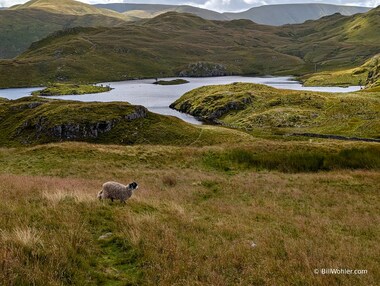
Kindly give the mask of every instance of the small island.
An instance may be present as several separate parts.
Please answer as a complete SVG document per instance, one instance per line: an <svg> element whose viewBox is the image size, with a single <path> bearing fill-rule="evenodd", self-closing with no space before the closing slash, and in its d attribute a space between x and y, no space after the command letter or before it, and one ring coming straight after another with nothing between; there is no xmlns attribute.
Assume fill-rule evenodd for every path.
<svg viewBox="0 0 380 286"><path fill-rule="evenodd" d="M182 79L174 79L176 80L171 80L167 81L163 80L155 80L157 81L153 83L155 84L160 85L179 85L189 83L189 81Z"/></svg>
<svg viewBox="0 0 380 286"><path fill-rule="evenodd" d="M57 83L49 85L45 89L33 92L32 95L37 96L49 96L72 95L78 95L98 93L108 92L109 91L113 89L109 86L105 86L101 85L100 86L94 85L88 85L68 84Z"/></svg>

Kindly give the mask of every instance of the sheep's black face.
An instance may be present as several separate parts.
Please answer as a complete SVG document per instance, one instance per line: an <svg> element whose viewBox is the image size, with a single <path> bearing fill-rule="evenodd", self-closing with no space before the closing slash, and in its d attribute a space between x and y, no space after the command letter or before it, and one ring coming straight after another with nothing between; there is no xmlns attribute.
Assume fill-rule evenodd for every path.
<svg viewBox="0 0 380 286"><path fill-rule="evenodd" d="M138 188L138 184L135 182L134 182L130 184L129 185L128 187L133 190L139 189Z"/></svg>

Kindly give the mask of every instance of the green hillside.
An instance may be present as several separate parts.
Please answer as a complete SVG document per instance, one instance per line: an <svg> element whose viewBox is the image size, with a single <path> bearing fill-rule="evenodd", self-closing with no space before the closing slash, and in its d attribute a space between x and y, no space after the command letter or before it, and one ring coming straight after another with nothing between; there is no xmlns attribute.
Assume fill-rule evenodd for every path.
<svg viewBox="0 0 380 286"><path fill-rule="evenodd" d="M95 82L109 80L121 80L145 77L160 77L198 73L205 76L217 75L254 73L258 74L280 72L287 74L292 73L294 69L299 68L303 65L302 59L292 56L276 52L273 48L273 43L284 45L290 42L288 38L276 35L271 27L260 26L248 21L242 24L238 21L228 22L213 22L188 14L179 14L172 12L148 20L141 24L131 24L124 27L114 28L77 28L58 33L34 44L29 50L12 61L0 61L0 86L26 86L43 84L47 82L64 81ZM208 71L209 66L213 67L213 72ZM1 72L7 69L7 75Z"/></svg>
<svg viewBox="0 0 380 286"><path fill-rule="evenodd" d="M379 53L380 34L376 31L380 30L380 6L364 14L359 14L351 16L334 15L325 17L317 21L308 21L303 24L295 25L285 25L282 32L292 37L294 41L291 45L280 48L280 51L294 55L303 59L313 73L317 68L317 71L326 70L340 70L344 68L352 68L360 66L373 56Z"/></svg>
<svg viewBox="0 0 380 286"><path fill-rule="evenodd" d="M329 71L312 74L301 77L301 79L306 86L327 86L338 85L342 86L357 85L372 85L375 81L376 68L378 65L380 55L376 55L368 60L363 65L359 67L334 71ZM371 80L367 79L370 71L374 70L371 76Z"/></svg>
<svg viewBox="0 0 380 286"><path fill-rule="evenodd" d="M237 83L231 85L203 87L189 92L183 96L172 105L173 108L201 118L229 126L233 128L242 129L254 134L282 134L303 133L328 134L369 138L380 138L380 94L365 93L361 92L346 94L321 93L286 90L280 90L262 85Z"/></svg>
<svg viewBox="0 0 380 286"><path fill-rule="evenodd" d="M9 9L0 11L0 58L12 58L20 54L29 48L32 43L40 40L52 33L60 30L79 26L86 27L98 27L96 26L113 27L125 24L125 21L121 19L102 15L84 15L80 16L74 15L68 15L53 13L43 10L32 8L30 9L25 9L13 10Z"/></svg>
<svg viewBox="0 0 380 286"><path fill-rule="evenodd" d="M186 123L174 117L160 115L149 112L143 106L133 106L127 103L118 102L110 103L87 103L46 99L35 97L29 97L11 101L2 99L0 103L0 127L2 131L0 135L0 146L16 146L41 144L53 142L74 141L109 144L130 145L136 144L169 145L176 145L180 146L194 144L210 145L228 141L236 142L244 138L244 134L218 129L197 127Z"/></svg>
<svg viewBox="0 0 380 286"><path fill-rule="evenodd" d="M319 71L360 66L369 58L378 53L380 37L376 32L379 27L379 9L374 9L368 13L347 17L336 15L298 25L289 25L282 27L261 26L247 20L239 20L228 22L209 21L189 14L167 13L152 19L118 28L76 29L68 30L49 37L35 44L27 51L12 61L0 61L0 86L27 86L44 84L48 82L61 81L93 82L147 77L189 75L205 76L235 74L303 74L314 71L316 65ZM359 34L354 30L353 23L368 23L374 25L361 25ZM364 42L361 35L367 35Z"/></svg>
<svg viewBox="0 0 380 286"><path fill-rule="evenodd" d="M373 67L369 70L367 79L366 84L369 91L380 91L380 56L374 58L374 63Z"/></svg>

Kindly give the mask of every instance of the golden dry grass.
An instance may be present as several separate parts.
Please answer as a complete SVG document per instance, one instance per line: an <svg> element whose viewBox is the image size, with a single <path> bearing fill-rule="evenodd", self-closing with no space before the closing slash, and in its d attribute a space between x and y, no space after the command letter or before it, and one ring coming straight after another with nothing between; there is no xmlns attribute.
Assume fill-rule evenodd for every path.
<svg viewBox="0 0 380 286"><path fill-rule="evenodd" d="M107 285L332 285L374 285L380 278L377 269L380 250L378 245L380 221L378 187L380 183L379 171L347 170L329 172L288 174L277 172L246 170L231 173L202 168L191 156L197 157L206 148L139 147L104 146L73 143L66 143L22 149L3 149L0 153L7 158L0 175L0 230L1 281L8 285L32 284L39 285ZM126 204L97 201L96 196L102 182L111 179L126 183L135 179L141 187ZM314 275L314 268L368 269L367 275ZM43 174L48 170L38 167L55 154L61 154L61 164L56 164L50 177ZM122 158L127 154L141 158L128 164L115 164L115 158ZM93 177L86 171L87 165L94 170ZM69 152L76 156L76 161L68 160ZM17 169L28 160L28 169ZM261 144L261 150L271 148L270 144ZM289 143L283 141L281 149L286 150ZM66 161L70 162L71 171L67 172ZM105 239L99 240L100 236L111 232ZM161 164L152 162L161 157ZM328 144L321 141L310 144ZM168 164L174 157L179 159ZM183 157L189 159L181 163ZM84 158L81 150L87 154Z"/></svg>

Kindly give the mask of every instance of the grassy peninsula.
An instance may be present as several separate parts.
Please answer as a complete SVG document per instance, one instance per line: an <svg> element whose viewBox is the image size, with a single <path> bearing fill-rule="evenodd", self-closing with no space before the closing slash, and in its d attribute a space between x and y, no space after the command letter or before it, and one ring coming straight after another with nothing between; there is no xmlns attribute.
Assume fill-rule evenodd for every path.
<svg viewBox="0 0 380 286"><path fill-rule="evenodd" d="M380 138L380 98L379 93L358 92L354 93L324 93L287 90L281 90L262 85L241 83L227 85L202 87L189 92L172 104L173 108L207 120L217 122L233 128L245 130L255 135L264 134L281 134L304 133L330 134L346 136L352 136L368 138Z"/></svg>
<svg viewBox="0 0 380 286"><path fill-rule="evenodd" d="M88 94L108 92L109 91L113 89L110 86L88 85L70 84L54 83L56 84L51 84L47 87L42 90L36 91L32 93L32 95L37 96L49 96L70 95L77 95Z"/></svg>

